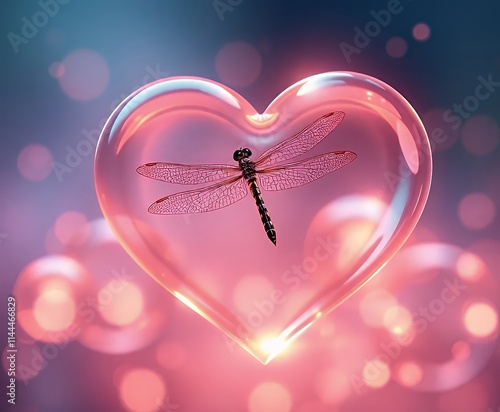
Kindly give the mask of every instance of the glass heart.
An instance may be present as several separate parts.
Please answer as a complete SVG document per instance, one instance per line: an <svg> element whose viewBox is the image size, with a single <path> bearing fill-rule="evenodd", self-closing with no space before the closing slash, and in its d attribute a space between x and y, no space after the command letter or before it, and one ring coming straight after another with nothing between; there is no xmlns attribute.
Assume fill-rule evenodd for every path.
<svg viewBox="0 0 500 412"><path fill-rule="evenodd" d="M124 100L108 119L99 141L95 161L95 183L101 209L124 248L156 280L179 299L222 330L263 363L267 363L317 319L334 309L364 284L395 254L411 233L423 210L430 187L432 166L429 140L420 119L408 102L390 86L370 76L348 72L331 72L305 78L282 93L260 114L241 96L224 85L203 78L179 77L163 79L143 87ZM239 164L233 160L233 153L241 148L250 148L254 161L277 144L279 153L256 165L257 178L267 210L276 231L276 247L266 236L259 214L265 212L248 193L258 195L237 172ZM224 164L234 168L199 167L194 171L182 166L157 166L157 162L191 165ZM310 125L314 126L292 142L280 144ZM196 186L173 184L160 179L178 182L207 182ZM220 183L224 188L202 192L198 189ZM187 190L197 190L196 194L167 197ZM268 169L284 163L288 165L287 170ZM290 165L315 156L321 157L314 161Z"/></svg>

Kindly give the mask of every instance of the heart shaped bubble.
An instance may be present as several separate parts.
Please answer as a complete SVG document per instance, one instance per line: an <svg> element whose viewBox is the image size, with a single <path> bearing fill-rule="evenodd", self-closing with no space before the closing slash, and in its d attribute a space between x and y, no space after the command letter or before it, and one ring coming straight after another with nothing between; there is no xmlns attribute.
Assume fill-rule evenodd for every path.
<svg viewBox="0 0 500 412"><path fill-rule="evenodd" d="M107 121L99 141L95 163L96 190L102 211L124 248L159 283L186 304L222 330L263 363L267 363L319 317L334 309L358 289L392 257L410 235L423 210L430 188L432 165L429 141L421 121L409 103L393 88L373 77L352 72L331 72L310 77L295 84L279 95L263 113L259 113L241 96L227 87L213 81L195 77L173 77L152 83L133 93L120 104ZM322 116L339 111L335 130L327 129L325 138L301 156L287 161L293 162L331 152L354 152L358 157L341 168L305 185L289 190L262 190L262 196L277 233L277 246L267 239L254 201L250 195L238 202L208 213L165 215L149 213L148 207L165 196L202 187L174 184L147 178L136 171L141 165L158 162L194 165L201 164L224 164L238 166L232 155L238 148L250 148L253 161L267 150L299 132ZM210 202L225 205L229 189L215 194ZM236 192L241 198L247 191L245 181ZM282 163L276 155L263 168ZM195 206L184 205L176 211L195 211ZM291 181L297 177L296 170L287 176ZM208 180L204 172L196 177Z"/></svg>

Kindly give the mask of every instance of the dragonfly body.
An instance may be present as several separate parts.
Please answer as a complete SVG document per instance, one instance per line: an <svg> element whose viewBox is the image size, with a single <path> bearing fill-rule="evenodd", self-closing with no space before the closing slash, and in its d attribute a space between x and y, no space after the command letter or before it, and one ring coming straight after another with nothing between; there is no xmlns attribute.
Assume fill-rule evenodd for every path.
<svg viewBox="0 0 500 412"><path fill-rule="evenodd" d="M143 164L136 169L139 174L153 179L175 184L194 185L216 182L211 185L166 196L149 205L148 211L153 214L168 215L198 213L208 212L226 207L242 199L250 192L254 199L260 214L262 223L269 239L276 245L276 232L262 197L261 188L268 191L284 190L301 186L316 180L349 164L357 157L355 153L348 151L336 151L290 163L282 163L301 155L313 148L341 123L345 115L342 111L328 113L307 126L300 132L268 149L255 162L250 159L252 152L247 147L234 151L233 158L239 166L223 164L209 164L191 165L159 162Z"/></svg>
<svg viewBox="0 0 500 412"><path fill-rule="evenodd" d="M249 159L252 153L248 147L235 151L233 156L234 160L238 161L243 176L254 199L259 212L264 229L269 239L276 245L276 233L275 229L263 200L261 191L257 179L257 173L255 163Z"/></svg>

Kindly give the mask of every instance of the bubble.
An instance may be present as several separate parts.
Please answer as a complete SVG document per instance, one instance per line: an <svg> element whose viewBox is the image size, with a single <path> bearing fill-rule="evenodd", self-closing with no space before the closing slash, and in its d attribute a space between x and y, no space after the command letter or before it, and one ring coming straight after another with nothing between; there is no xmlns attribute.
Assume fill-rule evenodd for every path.
<svg viewBox="0 0 500 412"><path fill-rule="evenodd" d="M261 56L254 46L244 42L232 42L224 46L217 54L215 64L217 73L223 82L234 87L245 87L250 85L255 82L261 72L262 64Z"/></svg>
<svg viewBox="0 0 500 412"><path fill-rule="evenodd" d="M265 382L256 386L252 391L249 397L248 404L249 412L290 412L292 409L292 397L288 390L282 385L276 382Z"/></svg>
<svg viewBox="0 0 500 412"><path fill-rule="evenodd" d="M386 44L386 51L389 56L395 58L399 58L403 57L406 53L408 48L407 42L402 37L396 36L388 40Z"/></svg>
<svg viewBox="0 0 500 412"><path fill-rule="evenodd" d="M85 306L80 309L88 323L85 329L78 337L82 345L99 352L117 354L128 353L142 348L150 344L159 337L169 318L171 304L165 291L145 274L126 253L118 243L104 219L99 219L85 224L66 242L64 253L76 260L91 274L95 285L95 289Z"/></svg>
<svg viewBox="0 0 500 412"><path fill-rule="evenodd" d="M488 116L484 115L475 115L466 120L466 121L461 129L461 135L462 143L468 152L477 156L484 156L494 151L498 145L500 138L499 128L495 120Z"/></svg>
<svg viewBox="0 0 500 412"><path fill-rule="evenodd" d="M419 41L427 41L430 36L431 31L428 25L424 23L417 23L413 28L412 33L414 38Z"/></svg>
<svg viewBox="0 0 500 412"><path fill-rule="evenodd" d="M92 281L87 271L77 261L64 256L54 255L44 257L36 260L27 265L21 272L16 280L14 291L16 298L17 318L22 328L35 340L47 342L66 343L74 339L81 334L86 325L85 319L77 312L77 308L86 304L87 298L91 296L93 289Z"/></svg>
<svg viewBox="0 0 500 412"><path fill-rule="evenodd" d="M103 93L108 86L109 78L109 71L107 63L99 54L94 51L86 49L79 49L72 52L65 57L61 63L64 68L64 73L58 77L59 84L63 92L69 97L75 100L82 101L87 101L95 99Z"/></svg>
<svg viewBox="0 0 500 412"><path fill-rule="evenodd" d="M269 348L284 347L317 319L325 315L368 280L403 244L415 226L425 204L430 186L431 160L429 142L420 120L404 98L388 85L374 78L357 73L339 72L312 76L290 87L262 113L257 113L244 98L227 87L205 79L185 77L163 79L135 92L125 100L109 120L98 145L95 166L96 189L103 212L123 246L150 276L192 309L227 333L264 364L278 352ZM136 168L152 162L237 165L231 157L238 147L249 147L254 160L267 150L297 133L332 110L345 112L345 117L337 127L304 157L337 151L353 151L358 157L346 166L318 180L291 190L267 191L262 187L262 196L277 232L277 246L267 239L255 202L249 194L241 201L208 213L193 213L194 202L186 202L183 214L165 215L149 213L148 209L155 201L171 194L203 187L168 183L140 175ZM260 292L243 280L257 276L267 279ZM225 199L222 192L212 199ZM220 181L209 181L206 186Z"/></svg>
<svg viewBox="0 0 500 412"><path fill-rule="evenodd" d="M381 350L378 354L389 360L395 373L394 380L400 384L417 391L432 392L445 392L461 386L470 381L487 366L498 342L497 325L491 308L481 307L476 309L476 304L491 302L500 292L498 285L480 254L471 250L466 251L456 246L440 243L421 243L403 249L382 269L380 277L389 285L388 291L396 297L399 305L404 307L411 316L411 326L407 332L395 337L387 330L386 335L379 337ZM481 268L481 282L477 281L474 276L462 274L476 271L477 267ZM411 364L412 372L399 371L401 366ZM432 276L425 275L431 271ZM399 278L399 282L392 281Z"/></svg>
<svg viewBox="0 0 500 412"><path fill-rule="evenodd" d="M490 225L495 217L496 212L495 209L495 205L491 199L484 193L471 193L462 198L459 204L458 211L459 217L463 225L469 229L476 230L480 230L485 228Z"/></svg>
<svg viewBox="0 0 500 412"><path fill-rule="evenodd" d="M120 399L125 408L129 411L136 412L151 412L158 411L164 403L167 393L167 389L163 378L157 373L149 369L141 368L136 368L125 373L119 384L119 389Z"/></svg>
<svg viewBox="0 0 500 412"><path fill-rule="evenodd" d="M17 160L17 166L22 176L29 180L35 181L39 181L43 180L51 174L53 158L48 148L40 144L30 144L23 148L19 154Z"/></svg>

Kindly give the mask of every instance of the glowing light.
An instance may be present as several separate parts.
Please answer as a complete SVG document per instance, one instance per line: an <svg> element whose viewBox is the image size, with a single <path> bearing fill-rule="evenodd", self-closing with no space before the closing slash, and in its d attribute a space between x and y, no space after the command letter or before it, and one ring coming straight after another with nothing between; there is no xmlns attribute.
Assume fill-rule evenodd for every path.
<svg viewBox="0 0 500 412"><path fill-rule="evenodd" d="M173 293L176 298L178 299L187 306L193 310L197 313L204 317L206 317L205 316L204 312L200 309L190 300L180 293L176 291L173 292Z"/></svg>
<svg viewBox="0 0 500 412"><path fill-rule="evenodd" d="M278 338L269 338L263 340L260 345L262 349L268 353L269 353L270 357L274 357L285 350L288 345L286 342Z"/></svg>
<svg viewBox="0 0 500 412"><path fill-rule="evenodd" d="M279 117L279 113L274 113L272 114L262 114L246 115L247 120L255 127L266 128L270 126L275 123L278 119Z"/></svg>
<svg viewBox="0 0 500 412"><path fill-rule="evenodd" d="M101 314L104 319L111 324L119 326L124 326L133 323L142 314L144 307L144 301L141 289L130 282L112 280L103 287L99 293L102 296L110 296L110 300L108 304L102 304Z"/></svg>
<svg viewBox="0 0 500 412"><path fill-rule="evenodd" d="M414 362L406 362L401 364L398 370L398 377L400 382L405 386L409 387L413 387L420 383L422 379L423 375L423 371L421 366Z"/></svg>
<svg viewBox="0 0 500 412"><path fill-rule="evenodd" d="M290 412L292 408L292 398L288 390L282 385L276 382L264 382L255 387L251 393L248 402L249 412Z"/></svg>
<svg viewBox="0 0 500 412"><path fill-rule="evenodd" d="M498 325L498 313L494 307L487 303L475 303L468 307L464 315L464 324L467 330L471 335L482 338L488 337L497 331Z"/></svg>
<svg viewBox="0 0 500 412"><path fill-rule="evenodd" d="M463 225L468 228L474 230L480 230L491 224L495 216L495 205L491 199L486 194L480 193L471 193L467 195L460 201L458 211L459 217Z"/></svg>
<svg viewBox="0 0 500 412"><path fill-rule="evenodd" d="M52 255L43 257L32 262L23 269L17 278L14 288L14 295L16 299L17 316L19 324L26 333L34 339L46 342L67 342L75 338L87 325L83 320L83 316L77 316L77 309L93 291L92 279L87 271L77 261L65 256Z"/></svg>
<svg viewBox="0 0 500 412"><path fill-rule="evenodd" d="M29 180L36 181L44 180L51 173L52 169L53 158L51 153L47 147L39 144L30 144L23 148L20 152L17 159L17 167L22 176Z"/></svg>
<svg viewBox="0 0 500 412"><path fill-rule="evenodd" d="M389 368L387 364L381 361L377 360L373 360L366 363L366 364L363 370L363 379L366 385L375 388L380 388L386 385L390 379L391 373Z"/></svg>
<svg viewBox="0 0 500 412"><path fill-rule="evenodd" d="M431 31L428 25L424 23L419 23L414 26L412 32L414 38L419 41L423 41L427 40L430 36Z"/></svg>
<svg viewBox="0 0 500 412"><path fill-rule="evenodd" d="M401 306L393 306L386 310L383 317L383 323L387 330L395 334L401 334L409 330L412 324L412 317L409 311L405 307Z"/></svg>
<svg viewBox="0 0 500 412"><path fill-rule="evenodd" d="M58 78L59 84L64 93L71 98L75 100L87 101L94 99L102 94L108 85L109 79L109 70L106 62L99 54L91 50L82 49L73 51L64 58L62 62L65 69L63 74Z"/></svg>
<svg viewBox="0 0 500 412"><path fill-rule="evenodd" d="M469 252L465 252L461 254L456 263L456 269L459 276L461 278L468 281L478 281L484 274L486 269L484 263L481 258L474 254Z"/></svg>
<svg viewBox="0 0 500 412"><path fill-rule="evenodd" d="M406 53L408 48L407 43L403 38L396 36L388 40L386 44L386 51L389 56L395 58L399 58L403 57Z"/></svg>
<svg viewBox="0 0 500 412"><path fill-rule="evenodd" d="M33 314L35 319L42 328L48 331L59 331L63 330L71 324L75 318L76 311L75 304L71 296L70 297L65 289L53 289L48 286L35 301L33 307Z"/></svg>
<svg viewBox="0 0 500 412"><path fill-rule="evenodd" d="M120 399L127 409L134 412L149 412L158 411L163 404L166 396L166 387L162 377L153 371L148 369L134 369L124 374L119 386Z"/></svg>
<svg viewBox="0 0 500 412"><path fill-rule="evenodd" d="M397 306L397 300L388 292L382 289L378 289L370 292L363 297L360 303L359 308L360 314L364 322L368 325L374 327L379 327L384 326L384 314L391 308Z"/></svg>
<svg viewBox="0 0 500 412"><path fill-rule="evenodd" d="M250 44L243 42L233 42L224 46L217 54L215 65L216 71L222 81L230 86L244 87L254 83L261 71L262 65L262 60L258 51Z"/></svg>

